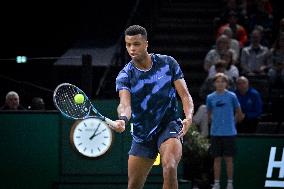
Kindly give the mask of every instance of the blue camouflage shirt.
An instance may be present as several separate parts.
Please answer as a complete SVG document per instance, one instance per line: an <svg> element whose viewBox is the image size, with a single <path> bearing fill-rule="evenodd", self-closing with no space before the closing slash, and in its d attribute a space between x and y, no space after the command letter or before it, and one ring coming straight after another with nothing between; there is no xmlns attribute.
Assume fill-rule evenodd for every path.
<svg viewBox="0 0 284 189"><path fill-rule="evenodd" d="M136 67L135 66L132 60L120 71L116 79L116 89L117 91L125 89L131 93L131 102L132 114L133 130L132 134L133 138L136 142L143 142L151 140L154 135L161 130L164 124L173 120L178 119L178 106L175 88L173 82L176 80L183 78L183 74L178 63L173 57L165 55L155 54L151 54L152 66L149 70L141 70Z"/></svg>

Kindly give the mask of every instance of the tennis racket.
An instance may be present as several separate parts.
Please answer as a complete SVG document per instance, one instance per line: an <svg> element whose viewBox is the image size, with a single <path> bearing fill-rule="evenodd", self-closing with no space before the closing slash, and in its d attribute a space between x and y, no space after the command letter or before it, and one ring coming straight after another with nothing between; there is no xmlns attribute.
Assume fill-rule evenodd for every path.
<svg viewBox="0 0 284 189"><path fill-rule="evenodd" d="M65 117L77 120L80 119L85 119L90 117L94 117L99 119L105 122L113 129L117 127L117 123L114 121L106 117L99 113L99 112L94 106L87 96L81 89L74 85L69 83L63 83L59 85L58 85L54 91L53 96L53 101L55 105L55 106ZM75 95L78 95L76 94L81 94L85 97L82 103L76 103L74 99Z"/></svg>

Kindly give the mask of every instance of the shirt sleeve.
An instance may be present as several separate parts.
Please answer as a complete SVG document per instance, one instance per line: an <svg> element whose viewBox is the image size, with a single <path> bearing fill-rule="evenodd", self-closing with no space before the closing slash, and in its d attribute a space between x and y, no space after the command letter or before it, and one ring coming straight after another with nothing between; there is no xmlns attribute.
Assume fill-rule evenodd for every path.
<svg viewBox="0 0 284 189"><path fill-rule="evenodd" d="M173 81L177 81L176 80L184 78L183 72L182 71L179 65L175 59L171 57L170 56L171 60L170 60L172 63L172 71Z"/></svg>
<svg viewBox="0 0 284 189"><path fill-rule="evenodd" d="M125 89L129 91L130 91L130 85L129 78L127 73L124 69L120 71L116 79L116 90L117 92L121 90Z"/></svg>
<svg viewBox="0 0 284 189"><path fill-rule="evenodd" d="M209 96L207 96L206 101L206 106L208 111L212 111L213 106L212 105L211 100Z"/></svg>

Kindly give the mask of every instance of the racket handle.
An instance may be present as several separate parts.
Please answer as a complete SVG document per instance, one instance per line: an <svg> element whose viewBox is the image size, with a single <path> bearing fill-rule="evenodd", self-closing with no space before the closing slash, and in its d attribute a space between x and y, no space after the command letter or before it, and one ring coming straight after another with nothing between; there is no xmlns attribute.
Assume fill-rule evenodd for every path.
<svg viewBox="0 0 284 189"><path fill-rule="evenodd" d="M117 128L117 122L114 121L110 119L105 117L105 122L109 125L114 128Z"/></svg>

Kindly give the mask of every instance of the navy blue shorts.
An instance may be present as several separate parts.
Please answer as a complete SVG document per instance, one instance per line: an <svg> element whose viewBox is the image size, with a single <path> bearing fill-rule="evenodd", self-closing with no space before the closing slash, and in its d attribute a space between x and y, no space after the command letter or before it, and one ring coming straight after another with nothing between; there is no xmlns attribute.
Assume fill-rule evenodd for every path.
<svg viewBox="0 0 284 189"><path fill-rule="evenodd" d="M212 156L215 157L221 157L225 156L230 157L234 157L236 153L236 147L235 140L235 136L212 136L211 138L211 142L210 151Z"/></svg>
<svg viewBox="0 0 284 189"><path fill-rule="evenodd" d="M152 140L147 142L139 143L133 140L132 141L131 149L130 150L128 154L130 155L142 157L146 158L155 159L158 153L158 151L160 147L163 142L170 138L180 138L179 136L179 132L180 132L182 128L182 124L180 120L170 121L167 125L163 125L163 129L155 136L154 136ZM182 138L181 141L182 143Z"/></svg>

